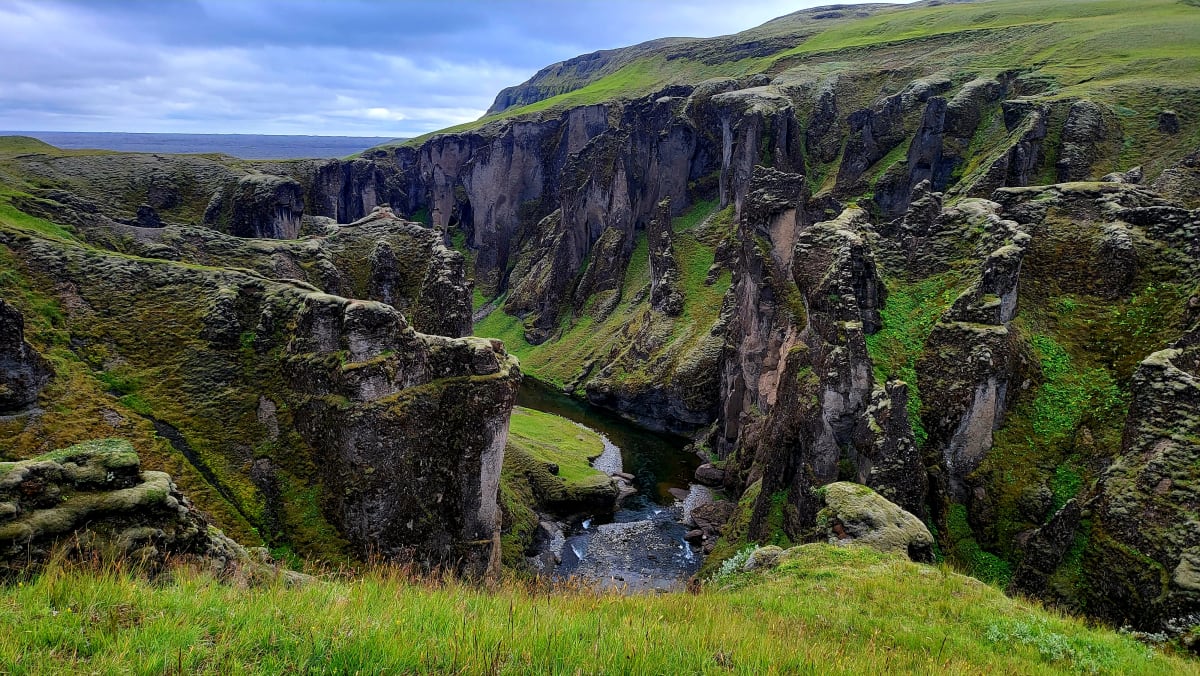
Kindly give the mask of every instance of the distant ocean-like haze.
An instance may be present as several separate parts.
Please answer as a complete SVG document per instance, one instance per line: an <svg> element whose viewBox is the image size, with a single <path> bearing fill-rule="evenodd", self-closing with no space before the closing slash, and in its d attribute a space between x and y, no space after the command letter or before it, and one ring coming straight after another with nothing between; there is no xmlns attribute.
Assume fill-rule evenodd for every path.
<svg viewBox="0 0 1200 676"><path fill-rule="evenodd" d="M221 153L244 159L288 159L345 157L389 141L400 140L389 137L358 137L336 136L279 135L83 132L0 131L0 135L19 135L32 137L63 149L94 149L172 154L189 153Z"/></svg>

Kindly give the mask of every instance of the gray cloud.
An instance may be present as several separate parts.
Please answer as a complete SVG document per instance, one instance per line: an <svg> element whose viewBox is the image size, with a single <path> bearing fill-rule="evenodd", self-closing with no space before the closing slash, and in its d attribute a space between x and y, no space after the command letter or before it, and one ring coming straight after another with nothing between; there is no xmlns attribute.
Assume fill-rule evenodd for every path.
<svg viewBox="0 0 1200 676"><path fill-rule="evenodd" d="M459 0L390 2L379 0L0 0L0 22L7 36L0 44L0 129L99 131L143 131L410 136L478 118L500 88L521 82L545 65L582 53L667 36L709 36L741 31L774 17L829 0L760 0L752 3L723 0Z"/></svg>

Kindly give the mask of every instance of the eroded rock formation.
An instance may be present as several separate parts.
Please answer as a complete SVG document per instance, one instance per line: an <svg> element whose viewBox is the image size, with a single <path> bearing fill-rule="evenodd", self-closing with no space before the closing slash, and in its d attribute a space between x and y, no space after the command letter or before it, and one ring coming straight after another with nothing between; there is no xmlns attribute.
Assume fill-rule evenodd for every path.
<svg viewBox="0 0 1200 676"><path fill-rule="evenodd" d="M267 174L252 174L243 177L223 191L215 194L205 211L204 220L206 224L235 236L280 239L295 239L299 233L304 209L303 191L299 183L293 179Z"/></svg>
<svg viewBox="0 0 1200 676"><path fill-rule="evenodd" d="M19 310L0 299L0 414L16 412L36 404L38 396L53 374L49 364L24 338L24 318Z"/></svg>
<svg viewBox="0 0 1200 676"><path fill-rule="evenodd" d="M12 573L46 561L58 547L72 553L159 567L169 558L194 557L208 562L219 571L250 563L247 551L214 528L177 489L167 473L142 470L138 455L126 440L108 440L83 443L29 460L17 462L0 462L0 571Z"/></svg>
<svg viewBox="0 0 1200 676"><path fill-rule="evenodd" d="M136 405L125 415L87 403L78 413L66 407L26 420L4 444L18 452L87 424L126 432L147 449L163 453L128 416L142 417L179 456L183 478L207 490L206 504L243 532L273 524L280 530L262 533L278 542L307 542L316 553L374 555L483 573L498 561L496 493L511 408L521 374L498 341L431 336L415 332L394 305L325 294L303 283L272 280L248 270L178 264L170 261L113 255L78 243L24 237L0 230L0 242L22 262L18 274L51 282L65 296L62 325L71 327L74 348L83 354L103 354L113 372L166 375L109 377L118 397L136 388ZM469 293L439 296L449 306L439 319L469 316ZM430 288L428 267L420 267L411 290ZM255 481L246 482L237 468L253 460ZM298 493L312 510L301 517L295 510ZM60 426L61 416L71 416L73 428ZM85 396L86 388L66 395Z"/></svg>

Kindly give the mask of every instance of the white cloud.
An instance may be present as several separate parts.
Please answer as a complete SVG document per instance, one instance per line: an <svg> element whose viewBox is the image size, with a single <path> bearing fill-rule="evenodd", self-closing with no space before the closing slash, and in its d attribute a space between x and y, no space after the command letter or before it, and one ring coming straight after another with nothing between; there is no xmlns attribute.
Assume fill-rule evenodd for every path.
<svg viewBox="0 0 1200 676"><path fill-rule="evenodd" d="M297 0L287 3L258 0L0 0L0 21L6 36L0 43L0 129L33 130L218 132L229 133L314 133L339 135L412 136L478 118L501 88L521 82L543 66L588 51L619 46L666 35L716 35L744 29L787 12L829 0L730 2L723 0L574 0L528 0L519 4L481 0L446 2L397 2Z"/></svg>

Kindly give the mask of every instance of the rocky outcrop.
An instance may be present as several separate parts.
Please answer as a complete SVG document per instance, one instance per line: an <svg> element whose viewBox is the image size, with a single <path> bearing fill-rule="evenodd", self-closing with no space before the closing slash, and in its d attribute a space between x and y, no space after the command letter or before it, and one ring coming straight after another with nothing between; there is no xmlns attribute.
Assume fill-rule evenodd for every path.
<svg viewBox="0 0 1200 676"><path fill-rule="evenodd" d="M1152 188L1166 197L1193 209L1200 209L1200 149L1165 170L1152 184Z"/></svg>
<svg viewBox="0 0 1200 676"><path fill-rule="evenodd" d="M848 482L835 482L822 487L817 491L823 505L816 517L818 532L831 544L868 546L885 552L902 554L914 561L932 562L934 540L928 528L919 519L865 486Z"/></svg>
<svg viewBox="0 0 1200 676"><path fill-rule="evenodd" d="M1088 609L1111 620L1176 634L1200 624L1200 494L1191 477L1199 458L1197 445L1189 441L1200 427L1200 333L1195 328L1171 348L1152 354L1142 361L1133 377L1131 405L1119 455L1101 479L1094 519L1092 545L1082 565L1095 573L1088 596Z"/></svg>
<svg viewBox="0 0 1200 676"><path fill-rule="evenodd" d="M1137 184L1141 183L1144 176L1143 168L1139 165L1123 172L1114 172L1107 174L1101 178L1101 182L1112 182L1133 184Z"/></svg>
<svg viewBox="0 0 1200 676"><path fill-rule="evenodd" d="M150 228L160 228L164 226L163 222L155 209L146 203L137 207L136 222L137 227Z"/></svg>
<svg viewBox="0 0 1200 676"><path fill-rule="evenodd" d="M243 240L205 228L175 224L166 225L161 231L143 232L131 230L125 245L131 253L147 257L222 267L235 267L254 271L266 277L301 282L331 294L382 301L403 313L417 331L454 337L470 334L472 284L468 278L464 255L445 246L441 234L430 227L397 217L390 207L377 207L367 216L352 223L311 222L319 231L301 240Z"/></svg>
<svg viewBox="0 0 1200 676"><path fill-rule="evenodd" d="M36 404L39 394L48 382L52 374L50 365L24 338L24 317L16 308L0 299L0 415L19 411Z"/></svg>
<svg viewBox="0 0 1200 676"><path fill-rule="evenodd" d="M979 277L972 286L961 294L934 327L918 366L923 403L922 418L929 435L928 451L940 455L945 473L945 486L938 487L956 500L966 498L966 477L977 468L993 443L993 431L1001 425L1017 383L1022 362L1019 340L1008 328L1016 313L1020 269L1031 236L1016 230L1015 222L993 221L999 235L1008 234L1008 243L989 254L982 264Z"/></svg>
<svg viewBox="0 0 1200 676"><path fill-rule="evenodd" d="M786 301L778 311L764 303L752 304L745 312L779 342L757 344L768 356L755 364L753 354L739 355L734 363L743 367L726 375L727 392L757 396L757 416L749 403L737 419L742 425L727 470L742 487L762 481L747 522L751 539L767 537L768 517L780 492L787 495L783 529L794 537L804 540L815 526L819 505L816 488L838 479L840 464L853 444L856 429L871 394L872 376L865 340L866 332L880 329L879 310L886 294L868 243L869 225L864 211L850 208L837 218L796 229L795 222L803 218L793 213L782 219L777 211L759 231L770 233L770 240L756 233L765 243L793 242L791 255L756 244L745 261L754 264L743 269L747 288ZM750 190L745 218L761 218L778 207L767 207L775 190ZM780 279L775 270L791 268L791 280ZM778 360L775 372L765 371L774 358Z"/></svg>
<svg viewBox="0 0 1200 676"><path fill-rule="evenodd" d="M903 142L909 132L906 128L906 118L923 104L927 105L909 150L907 160L909 172L905 179L906 188L933 176L933 166L941 161L941 149L947 105L946 100L938 95L948 90L952 83L943 77L932 76L911 81L902 91L882 99L871 107L852 113L847 119L849 130L838 171L837 184L841 190L853 190L860 187L860 181L868 170ZM907 201L903 194L894 203L888 198L886 211L903 213L903 206Z"/></svg>
<svg viewBox="0 0 1200 676"><path fill-rule="evenodd" d="M647 229L649 248L651 285L650 292L650 304L652 308L670 316L678 316L683 310L683 296L679 287L680 283L678 265L675 259L670 203L669 199L660 203L656 217L652 219Z"/></svg>
<svg viewBox="0 0 1200 676"><path fill-rule="evenodd" d="M837 478L837 465L844 455L842 449L852 447L855 428L870 399L873 379L866 343L866 336L879 330L882 324L879 312L887 294L867 239L869 227L864 211L850 208L834 220L815 224L801 233L796 241L793 276L808 312L808 323L802 335L812 361L811 367L822 384L816 395L821 403L820 432L810 441L816 479L822 484Z"/></svg>
<svg viewBox="0 0 1200 676"><path fill-rule="evenodd" d="M788 277L796 236L806 218L802 208L805 192L803 177L757 166L744 202L738 226L737 249L731 286L725 305L728 318L725 330L729 337L722 362L721 387L722 425L717 444L720 454L729 455L751 410L770 410L788 350L796 344L805 313L803 306L790 290L793 283Z"/></svg>
<svg viewBox="0 0 1200 676"><path fill-rule="evenodd" d="M205 210L204 221L206 225L238 237L249 237L279 239L294 239L298 236L304 211L304 198L302 186L293 179L267 174L251 174L241 178L234 184L215 194Z"/></svg>
<svg viewBox="0 0 1200 676"><path fill-rule="evenodd" d="M974 159L982 164L981 168L963 177L956 183L946 187L946 194L985 198L1001 187L1026 186L1035 183L1035 177L1046 162L1047 151L1043 146L1048 135L1048 128L1052 123L1050 106L1032 101L1017 99L1000 101L1001 114L1006 132L995 148Z"/></svg>
<svg viewBox="0 0 1200 676"><path fill-rule="evenodd" d="M305 284L277 281L247 271L112 255L72 242L19 237L0 229L0 242L22 262L21 274L52 281L66 296L64 321L81 351L101 348L124 373L168 373L165 377L138 379L139 407L172 445L196 484L208 486L207 504L234 523L265 527L271 517L281 521L283 532L270 534L284 542L303 542L323 553L379 556L477 573L492 569L498 556L496 495L510 412L521 373L498 341L441 337L417 333L391 304L326 295ZM58 420L53 412L25 422L24 440L51 433ZM271 503L282 491L309 496L304 521L298 521L289 503ZM90 406L77 414L91 425L106 424L103 411ZM266 468L254 482L240 474L242 466ZM152 341L145 338L144 326L159 326ZM322 528L324 540L313 536L312 525ZM139 435L137 426L125 425L122 430Z"/></svg>
<svg viewBox="0 0 1200 676"><path fill-rule="evenodd" d="M909 415L909 386L901 380L890 380L883 386L876 385L872 391L869 404L855 432L856 465L858 482L866 485L907 511L923 518L927 511L927 477L925 467L913 433Z"/></svg>
<svg viewBox="0 0 1200 676"><path fill-rule="evenodd" d="M1084 99L1072 104L1062 130L1062 144L1056 165L1058 180L1062 182L1078 181L1093 177L1092 166L1100 157L1103 151L1101 145L1113 135L1112 127L1115 123L1110 119L1112 114L1098 104Z"/></svg>
<svg viewBox="0 0 1200 676"><path fill-rule="evenodd" d="M247 551L214 528L177 489L170 476L162 472L143 471L137 454L127 440L108 440L83 443L26 461L0 463L0 572L15 573L45 562L59 549L84 557L127 561L158 568L171 559L197 558L222 571L250 562Z"/></svg>
<svg viewBox="0 0 1200 676"><path fill-rule="evenodd" d="M318 463L328 469L324 480L335 513L347 539L363 554L434 565L450 563L477 574L491 568L499 525L497 494L510 414L520 378L515 359L504 354L496 343L480 339L451 340L419 337L390 306L310 295L299 318L300 325L289 347L289 382L305 395L298 404L298 431L315 450ZM346 364L332 368L323 365L330 355L346 354Z"/></svg>
<svg viewBox="0 0 1200 676"><path fill-rule="evenodd" d="M1178 114L1172 110L1164 110L1159 112L1157 119L1157 128L1160 133L1173 135L1178 133L1180 129L1180 123Z"/></svg>
<svg viewBox="0 0 1200 676"><path fill-rule="evenodd" d="M1048 522L1025 536L1021 548L1021 561L1015 572L1010 588L1014 592L1035 596L1043 596L1047 591L1048 580L1058 568L1074 543L1080 525L1083 509L1082 500L1073 498L1055 513Z"/></svg>

